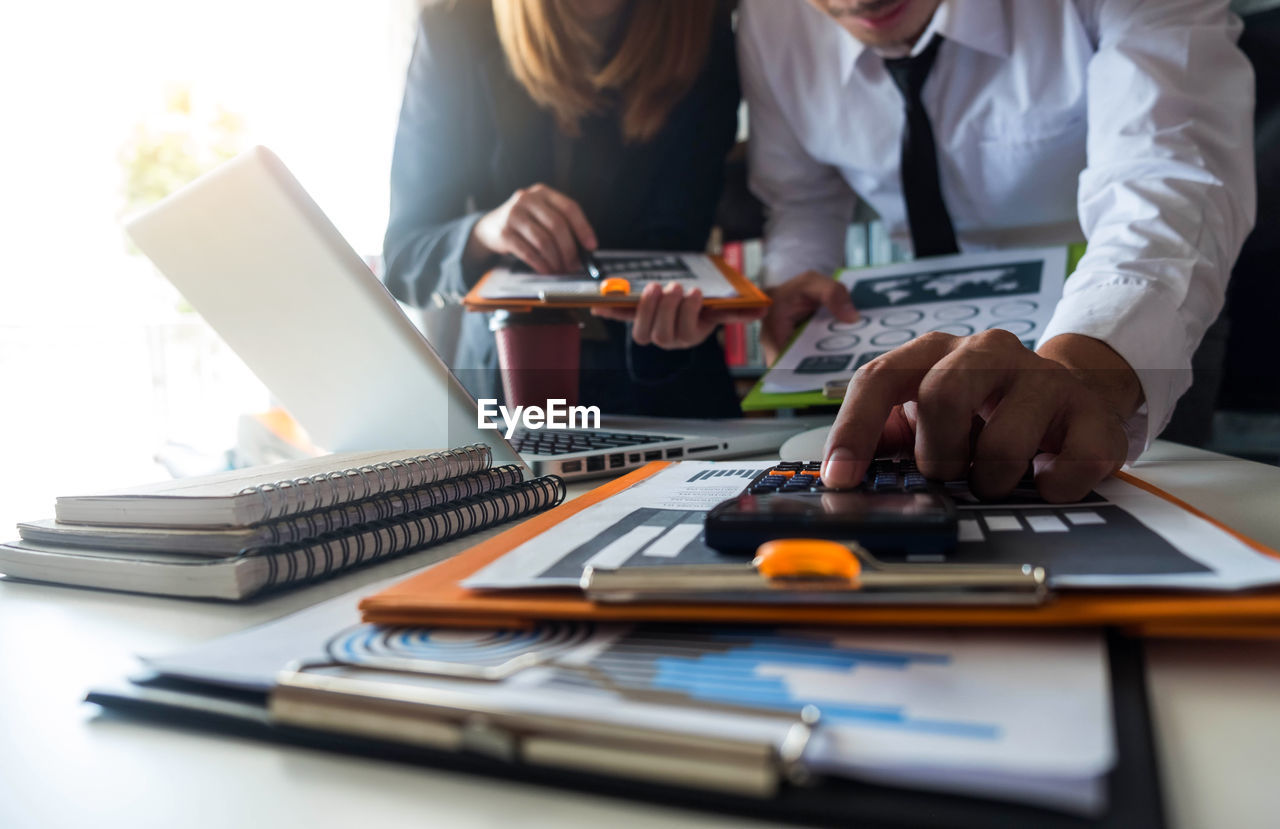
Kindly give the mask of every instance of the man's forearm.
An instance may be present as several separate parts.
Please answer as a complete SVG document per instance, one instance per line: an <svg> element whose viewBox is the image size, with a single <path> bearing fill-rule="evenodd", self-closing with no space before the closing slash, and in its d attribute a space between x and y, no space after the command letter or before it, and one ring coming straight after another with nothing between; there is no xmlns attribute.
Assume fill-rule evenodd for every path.
<svg viewBox="0 0 1280 829"><path fill-rule="evenodd" d="M849 220L846 214L852 212L840 204L820 202L802 207L789 206L772 208L764 242L764 259L766 282L770 287L776 287L807 271L815 271L831 275L845 265L846 236Z"/></svg>

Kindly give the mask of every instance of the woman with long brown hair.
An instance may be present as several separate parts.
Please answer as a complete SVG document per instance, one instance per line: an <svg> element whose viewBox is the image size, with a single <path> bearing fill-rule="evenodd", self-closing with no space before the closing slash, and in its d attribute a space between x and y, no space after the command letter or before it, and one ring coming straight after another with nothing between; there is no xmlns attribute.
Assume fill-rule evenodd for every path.
<svg viewBox="0 0 1280 829"><path fill-rule="evenodd" d="M385 242L386 282L397 298L415 305L457 300L501 257L515 257L540 273L570 273L580 269L578 249L703 250L721 190L725 157L735 138L740 94L728 3L721 0L449 0L424 7L409 71L393 159L391 216ZM670 286L651 286L634 313L584 318L580 401L613 413L683 416L733 416L739 411L714 329L727 318L702 307L702 298ZM454 370L478 397L498 397L494 338L483 315L467 314Z"/></svg>

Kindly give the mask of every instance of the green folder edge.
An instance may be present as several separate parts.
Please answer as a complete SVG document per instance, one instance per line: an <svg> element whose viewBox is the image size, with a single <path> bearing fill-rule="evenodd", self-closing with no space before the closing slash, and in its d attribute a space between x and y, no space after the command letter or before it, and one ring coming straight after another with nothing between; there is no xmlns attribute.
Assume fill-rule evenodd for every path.
<svg viewBox="0 0 1280 829"><path fill-rule="evenodd" d="M763 390L763 375L740 404L743 412L804 408L820 406L839 406L841 401L825 398L820 390L788 393L768 393ZM1067 246L1067 275L1073 274L1086 251L1087 244L1082 242ZM801 325L797 330L788 344L788 348L806 327ZM864 268L849 268L837 272L836 278L848 270L859 270Z"/></svg>

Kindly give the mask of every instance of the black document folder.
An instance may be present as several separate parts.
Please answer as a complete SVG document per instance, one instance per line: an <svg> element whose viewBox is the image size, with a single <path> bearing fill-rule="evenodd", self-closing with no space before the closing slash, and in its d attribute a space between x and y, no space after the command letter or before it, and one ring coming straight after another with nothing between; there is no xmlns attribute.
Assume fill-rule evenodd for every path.
<svg viewBox="0 0 1280 829"><path fill-rule="evenodd" d="M425 749L390 742L281 726L268 719L266 694L165 678L140 678L120 686L95 689L86 699L111 711L189 727L204 728L307 747L425 765L455 772L479 774L643 801L808 825L855 825L859 827L919 827L923 829L957 829L961 827L1042 827L1046 829L1096 827L1154 828L1165 826L1149 715L1141 642L1112 633L1108 637L1117 755L1116 765L1108 777L1108 808L1101 816L1089 818L1031 806L984 799L833 779L812 786L784 788L776 797L763 800L508 762L484 756Z"/></svg>

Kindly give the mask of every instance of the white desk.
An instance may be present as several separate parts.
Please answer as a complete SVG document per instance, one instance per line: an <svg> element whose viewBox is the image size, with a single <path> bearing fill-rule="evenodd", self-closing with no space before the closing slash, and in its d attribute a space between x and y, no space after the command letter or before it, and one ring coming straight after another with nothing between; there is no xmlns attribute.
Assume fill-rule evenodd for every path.
<svg viewBox="0 0 1280 829"><path fill-rule="evenodd" d="M269 744L195 731L175 730L99 714L79 701L88 686L132 672L136 653L163 653L272 619L376 580L407 572L475 542L475 538L246 606L196 603L0 581L0 827L84 827L216 826L401 827L611 826L616 827L739 826L739 820ZM1170 818L1177 827L1275 827L1280 804L1280 643L1156 642L1148 648L1153 712ZM1252 536L1280 548L1280 470L1168 444L1156 446L1136 472Z"/></svg>

